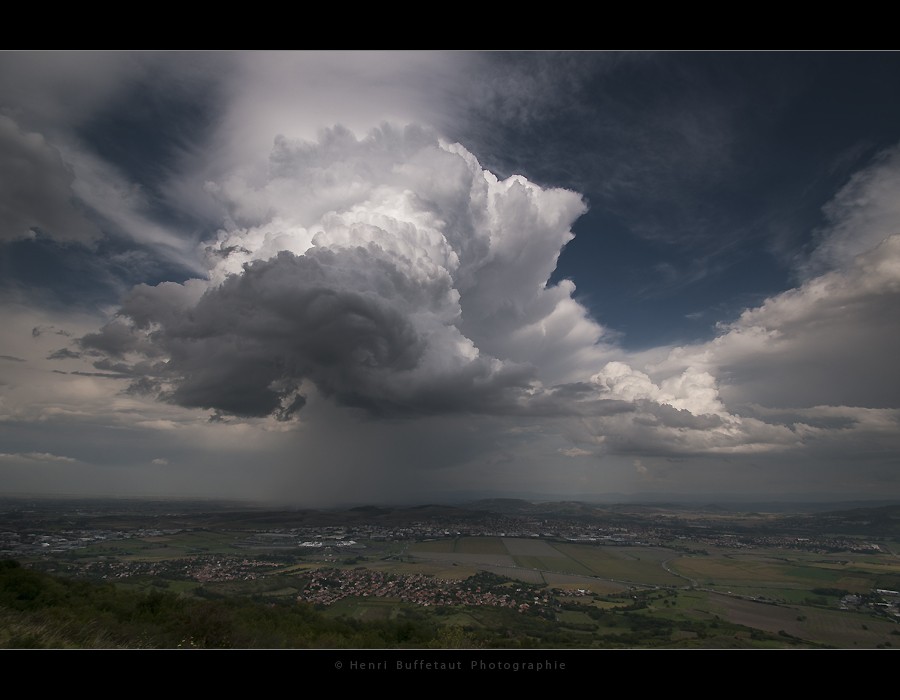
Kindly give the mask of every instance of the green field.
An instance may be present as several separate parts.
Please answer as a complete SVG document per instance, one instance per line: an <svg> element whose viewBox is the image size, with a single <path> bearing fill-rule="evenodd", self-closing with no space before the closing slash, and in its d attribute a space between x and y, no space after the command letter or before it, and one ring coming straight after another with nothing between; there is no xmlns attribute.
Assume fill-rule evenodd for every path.
<svg viewBox="0 0 900 700"><path fill-rule="evenodd" d="M684 585L684 580L665 571L661 563L674 557L671 550L648 547L613 547L519 538L479 538L456 538L451 546L450 541L428 541L411 545L409 555L428 561L443 561L478 566L487 570L530 581L549 581L555 573L598 578L644 585ZM543 576L535 576L533 572L540 572Z"/></svg>
<svg viewBox="0 0 900 700"><path fill-rule="evenodd" d="M621 592L628 588L627 584L603 580L592 576L585 576L557 573L544 573L543 577L547 584L565 589L580 588L588 590L601 595Z"/></svg>
<svg viewBox="0 0 900 700"><path fill-rule="evenodd" d="M193 531L165 537L135 538L124 540L108 540L72 552L69 556L79 559L91 559L103 556L138 561L161 561L203 554L246 554L248 550L235 547L234 543L246 538L246 533L238 533L223 531Z"/></svg>
<svg viewBox="0 0 900 700"><path fill-rule="evenodd" d="M796 557L792 560L785 557L774 558L761 552L751 554L733 553L707 557L679 557L668 564L673 570L697 581L699 585L714 587L718 589L740 589L744 593L769 589L783 590L787 589L808 590L812 588L841 588L851 592L864 593L875 587L887 587L896 581L894 570L896 565L892 563L849 562L845 565L826 563L807 557Z"/></svg>
<svg viewBox="0 0 900 700"><path fill-rule="evenodd" d="M662 567L662 563L674 555L670 550L648 547L612 547L565 543L554 545L557 550L582 566L595 576L613 580L645 585L654 585L675 586L684 584L685 580L670 574Z"/></svg>
<svg viewBox="0 0 900 700"><path fill-rule="evenodd" d="M900 637L890 634L900 627L896 623L872 618L873 616L846 611L826 610L804 606L788 606L765 604L717 594L709 594L709 609L731 622L775 633L785 632L798 638L842 648L872 648L881 643L897 642Z"/></svg>
<svg viewBox="0 0 900 700"><path fill-rule="evenodd" d="M414 606L407 606L397 599L385 598L372 599L366 598L344 598L328 608L327 613L329 617L346 617L360 621L389 620L397 619L405 608Z"/></svg>
<svg viewBox="0 0 900 700"><path fill-rule="evenodd" d="M504 545L503 539L495 537L459 537L434 540L427 540L416 542L413 548L418 552L451 553L485 555L506 555L510 553Z"/></svg>
<svg viewBox="0 0 900 700"><path fill-rule="evenodd" d="M510 553L504 543L504 539L493 537L466 537L454 539L454 542L456 547L454 551L462 553L477 554L506 555Z"/></svg>
<svg viewBox="0 0 900 700"><path fill-rule="evenodd" d="M427 540L415 543L415 550L419 552L450 553L456 551L457 539L443 539L439 540Z"/></svg>

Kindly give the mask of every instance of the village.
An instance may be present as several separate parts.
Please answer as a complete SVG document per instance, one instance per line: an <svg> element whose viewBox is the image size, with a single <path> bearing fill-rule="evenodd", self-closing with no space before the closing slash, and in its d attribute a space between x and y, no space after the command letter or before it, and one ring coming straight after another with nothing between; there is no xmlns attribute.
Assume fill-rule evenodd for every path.
<svg viewBox="0 0 900 700"><path fill-rule="evenodd" d="M310 573L308 584L297 600L326 605L330 605L346 597L386 597L422 606L488 606L512 608L524 613L533 608L546 608L554 600L548 591L517 582L513 586L489 574L479 574L463 581L447 580L419 574L411 575L399 575L363 568L350 570L322 569Z"/></svg>

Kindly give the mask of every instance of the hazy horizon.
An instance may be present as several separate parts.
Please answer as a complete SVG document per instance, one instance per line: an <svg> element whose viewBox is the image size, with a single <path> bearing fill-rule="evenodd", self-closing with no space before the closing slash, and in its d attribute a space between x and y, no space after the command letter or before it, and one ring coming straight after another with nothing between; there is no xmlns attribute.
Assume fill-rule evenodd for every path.
<svg viewBox="0 0 900 700"><path fill-rule="evenodd" d="M0 493L230 499L306 505L438 502L465 494L531 494L582 500L604 494L764 500L900 500L900 391L895 357L900 341L900 100L893 96L900 66L899 53L589 52L247 52L1 52L0 73Z"/></svg>

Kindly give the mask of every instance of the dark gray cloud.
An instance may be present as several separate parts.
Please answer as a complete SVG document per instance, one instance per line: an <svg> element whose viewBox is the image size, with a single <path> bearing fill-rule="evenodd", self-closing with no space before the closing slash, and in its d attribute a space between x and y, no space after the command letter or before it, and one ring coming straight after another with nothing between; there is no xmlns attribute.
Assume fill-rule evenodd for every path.
<svg viewBox="0 0 900 700"><path fill-rule="evenodd" d="M663 426L669 428L708 431L723 427L723 418L714 414L706 414L696 415L685 409L680 409L664 403L659 404L648 401L638 401L637 406L640 413L634 420L635 424L651 427Z"/></svg>
<svg viewBox="0 0 900 700"><path fill-rule="evenodd" d="M123 379L128 377L121 374L117 374L96 372L73 371L68 373L69 374L78 376L97 377L101 378L118 379Z"/></svg>
<svg viewBox="0 0 900 700"><path fill-rule="evenodd" d="M161 383L148 377L140 377L129 384L125 391L126 394L138 396L158 396L161 389Z"/></svg>
<svg viewBox="0 0 900 700"><path fill-rule="evenodd" d="M518 366L496 370L489 362L477 358L449 374L422 375L429 338L417 327L413 316L440 302L449 292L446 279L418 281L403 275L385 252L372 245L338 250L313 249L302 257L283 251L270 260L247 263L242 274L228 277L220 286L210 288L188 312L178 308L183 299L171 286L139 287L123 302L120 319L80 339L80 346L120 359L131 353L168 356L165 365L143 366L144 371L160 371L159 378L171 383L165 398L182 406L214 409L241 416L290 415L305 403L297 393L305 379L314 383L320 392L344 405L364 408L376 415L489 409L526 387L531 372ZM137 364L97 361L96 367L135 373ZM147 377L132 390L156 388Z"/></svg>
<svg viewBox="0 0 900 700"><path fill-rule="evenodd" d="M60 329L58 329L53 326L35 326L31 331L32 337L36 338L46 333L52 333L65 336L71 336L70 332Z"/></svg>
<svg viewBox="0 0 900 700"><path fill-rule="evenodd" d="M118 320L105 325L100 332L85 335L77 341L78 345L88 353L103 354L120 359L128 353L135 352L141 352L149 354L154 352L154 347L139 335L134 333L131 327L125 322Z"/></svg>
<svg viewBox="0 0 900 700"><path fill-rule="evenodd" d="M101 235L99 228L88 220L76 204L72 186L74 176L64 163L58 150L52 146L39 134L25 132L10 118L0 114L0 242L31 237L38 231L57 240L87 243L97 240Z"/></svg>
<svg viewBox="0 0 900 700"><path fill-rule="evenodd" d="M47 359L76 359L81 357L81 354L70 350L67 348L61 348L47 355Z"/></svg>

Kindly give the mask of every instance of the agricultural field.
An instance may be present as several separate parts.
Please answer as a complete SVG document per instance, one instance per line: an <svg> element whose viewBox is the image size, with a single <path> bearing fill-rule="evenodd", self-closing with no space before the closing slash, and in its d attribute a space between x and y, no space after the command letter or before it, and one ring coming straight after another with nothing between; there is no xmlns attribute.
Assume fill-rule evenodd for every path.
<svg viewBox="0 0 900 700"><path fill-rule="evenodd" d="M781 598L791 598L791 591L807 592L814 588L829 588L842 589L852 593L865 593L875 588L894 588L900 580L899 561L873 562L848 558L841 563L776 551L761 550L756 552L720 552L713 556L701 557L677 557L668 562L669 568L701 586L723 591L728 590L750 596L776 594Z"/></svg>
<svg viewBox="0 0 900 700"><path fill-rule="evenodd" d="M900 646L900 636L891 633L898 632L898 624L889 621L874 619L867 615L846 611L828 610L804 606L786 606L761 603L718 594L710 594L708 599L709 609L730 622L779 634L783 632L799 639L813 641L840 648L870 648L883 644Z"/></svg>
<svg viewBox="0 0 900 700"><path fill-rule="evenodd" d="M327 609L327 616L339 618L343 617L360 621L387 620L395 620L399 618L406 607L400 601L387 598L372 600L356 598L345 598ZM408 606L411 610L414 606Z"/></svg>
<svg viewBox="0 0 900 700"><path fill-rule="evenodd" d="M585 589L600 595L619 593L629 588L627 584L614 582L600 579L592 576L582 576L558 573L548 573L543 573L543 578L547 584L556 587L563 589Z"/></svg>
<svg viewBox="0 0 900 700"><path fill-rule="evenodd" d="M499 538L457 538L451 547L449 542L432 542L418 543L410 547L408 554L418 560L455 562L459 564L475 564L495 572L514 577L528 576L527 580L538 581L560 580L558 575L579 576L586 581L600 579L623 584L633 583L643 585L683 585L684 579L669 573L661 565L676 555L670 550L645 547L608 547L593 545L555 542L533 539ZM542 573L542 577L536 577L533 572Z"/></svg>
<svg viewBox="0 0 900 700"><path fill-rule="evenodd" d="M507 567L501 566L488 566L483 570L502 576L527 583L542 584L548 583L548 576L553 574L547 574L538 570L516 566L511 566Z"/></svg>
<svg viewBox="0 0 900 700"><path fill-rule="evenodd" d="M673 557L673 551L650 547L610 547L565 543L554 545L557 550L585 568L594 576L622 583L630 583L654 586L669 586L684 585L684 580L667 572L662 564Z"/></svg>
<svg viewBox="0 0 900 700"><path fill-rule="evenodd" d="M419 552L412 548L410 553L414 560L419 560L433 562L443 562L449 565L453 563L475 565L482 567L511 567L517 565L513 557L507 554L483 554L464 552Z"/></svg>
<svg viewBox="0 0 900 700"><path fill-rule="evenodd" d="M137 561L160 561L203 554L232 554L241 551L235 544L244 538L247 534L224 531L197 531L162 537L133 538L126 540L113 540L91 545L72 553L77 558L90 559L98 557L115 557Z"/></svg>
<svg viewBox="0 0 900 700"><path fill-rule="evenodd" d="M507 552L513 556L544 557L548 557L552 558L560 556L556 549L547 540L536 539L514 538L505 537L499 538L501 544Z"/></svg>

